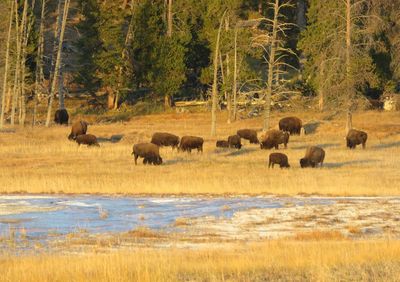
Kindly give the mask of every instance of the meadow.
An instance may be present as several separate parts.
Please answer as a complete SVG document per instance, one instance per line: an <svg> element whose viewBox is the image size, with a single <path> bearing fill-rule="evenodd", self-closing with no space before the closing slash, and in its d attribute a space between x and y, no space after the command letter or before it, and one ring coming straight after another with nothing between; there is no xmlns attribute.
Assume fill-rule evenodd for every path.
<svg viewBox="0 0 400 282"><path fill-rule="evenodd" d="M293 115L300 117L304 122L317 121L321 123L314 134L291 136L288 149L279 149L289 156L290 169L268 169L267 164L268 154L275 150L260 150L259 146L250 144L247 140L243 140L244 147L239 151L232 149L215 149L215 141L236 133L236 129L247 128L261 129L261 118L245 119L227 125L225 113L218 115L217 137L210 137L210 118L208 113L173 113L145 116L133 118L128 122L93 124L89 126L88 132L99 137L101 142L101 148L80 147L67 139L71 127L61 126L7 129L0 133L0 156L2 160L0 172L0 193L93 193L116 194L264 194L294 195L301 194L342 195L400 195L400 175L397 170L400 165L400 118L397 113L379 112L356 112L353 119L354 128L364 130L369 134L366 149L349 150L345 147L344 114L312 113L274 113L271 123L273 127L277 127L278 120L283 117ZM162 148L161 152L164 162L162 166L146 166L140 161L136 167L131 156L133 143L148 142L155 131L165 131L180 135L193 135L205 137L204 153L179 153L168 148ZM305 148L310 145L320 145L326 150L325 162L323 169L300 169L299 159L304 156Z"/></svg>
<svg viewBox="0 0 400 282"><path fill-rule="evenodd" d="M101 253L69 254L51 254L24 256L0 256L0 281L183 281L398 281L398 274L400 270L400 243L388 241L360 241L356 242L324 240L320 241L310 240L301 241L283 240L230 246L223 248L193 250L172 248L164 249L144 249Z"/></svg>

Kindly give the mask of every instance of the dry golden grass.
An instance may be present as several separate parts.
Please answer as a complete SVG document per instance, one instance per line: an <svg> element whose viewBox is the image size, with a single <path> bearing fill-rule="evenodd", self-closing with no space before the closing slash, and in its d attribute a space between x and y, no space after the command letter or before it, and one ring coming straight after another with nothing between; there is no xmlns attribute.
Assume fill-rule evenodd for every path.
<svg viewBox="0 0 400 282"><path fill-rule="evenodd" d="M62 126L19 129L14 133L4 132L0 133L0 193L9 193L21 191L31 193L86 193L159 194L257 194L261 193L284 194L315 193L329 195L400 195L400 174L397 169L400 165L400 116L396 113L363 112L355 114L353 123L355 128L366 130L369 134L366 151L358 148L352 152L345 148L343 114L331 120L325 120L315 134L291 137L288 150L280 150L287 154L292 167L287 170L267 169L267 158L271 151L261 150L255 145L251 145L244 141L244 147L241 151L215 150L215 141L233 134L240 128L259 128L262 123L260 118L240 121L227 125L225 113L219 115L217 138L210 138L210 122L208 113L180 114L167 114L148 116L132 119L129 123L97 124L89 126L89 132L98 136L108 138L114 135L123 135L123 139L117 143L104 142L100 148L79 147L66 139L71 128ZM148 142L155 131L165 131L183 135L197 135L206 138L204 154L191 154L172 152L170 148L162 148L161 153L165 163L160 167L144 166L141 162L135 167L131 153L133 144L139 142ZM325 167L321 169L299 169L298 160L303 156L307 145L323 145L326 151ZM328 114L310 113L276 113L271 121L274 126L282 116L295 115L305 120L322 120Z"/></svg>
<svg viewBox="0 0 400 282"><path fill-rule="evenodd" d="M139 249L101 254L61 255L23 256L14 257L2 256L0 260L0 281L144 281L278 281L398 281L398 276L400 269L400 242L358 242L310 241L306 242L292 241L272 241L266 243L250 244L245 248L239 245L224 249L211 249L191 250L183 249L153 250Z"/></svg>

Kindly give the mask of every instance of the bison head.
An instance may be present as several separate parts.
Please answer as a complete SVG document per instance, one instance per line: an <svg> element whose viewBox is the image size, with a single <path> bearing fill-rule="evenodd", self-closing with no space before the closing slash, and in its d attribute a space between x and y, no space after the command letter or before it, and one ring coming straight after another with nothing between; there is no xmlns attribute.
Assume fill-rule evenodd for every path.
<svg viewBox="0 0 400 282"><path fill-rule="evenodd" d="M300 159L300 166L303 168L309 167L311 165L309 160L305 158L301 158L303 159Z"/></svg>

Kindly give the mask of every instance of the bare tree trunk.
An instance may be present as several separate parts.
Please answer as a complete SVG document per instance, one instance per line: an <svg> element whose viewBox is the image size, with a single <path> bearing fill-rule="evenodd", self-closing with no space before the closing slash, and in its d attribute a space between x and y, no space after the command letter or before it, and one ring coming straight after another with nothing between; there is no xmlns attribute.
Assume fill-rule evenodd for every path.
<svg viewBox="0 0 400 282"><path fill-rule="evenodd" d="M325 101L324 93L325 89L324 84L325 84L324 80L326 79L324 78L325 72L325 62L323 59L320 66L319 83L319 90L318 88L319 95L319 99L318 103L319 111L324 111L324 99Z"/></svg>
<svg viewBox="0 0 400 282"><path fill-rule="evenodd" d="M49 88L48 90L50 94L54 73L55 73L55 67L57 52L59 50L57 50L59 43L60 34L62 22L62 1L64 0L58 0L57 14L55 30L54 31L54 39L52 53L51 62L51 66L49 80Z"/></svg>
<svg viewBox="0 0 400 282"><path fill-rule="evenodd" d="M58 42L58 48L55 66L55 69L52 82L50 94L50 99L48 107L46 122L46 127L50 126L51 114L52 106L54 97L54 93L56 88L57 79L59 74L61 62L62 46L64 38L65 29L67 20L70 1L71 0L65 0L62 19L62 24L60 32L60 36Z"/></svg>
<svg viewBox="0 0 400 282"><path fill-rule="evenodd" d="M41 13L40 25L39 32L39 36L38 49L36 61L35 85L35 88L33 100L34 103L32 119L32 126L35 126L36 122L36 118L38 103L38 98L40 90L40 86L43 82L44 76L43 71L43 67L44 33L44 22L45 16L46 0L42 0Z"/></svg>
<svg viewBox="0 0 400 282"><path fill-rule="evenodd" d="M226 13L226 10L225 10L220 20L220 24L219 26L216 44L214 52L214 58L213 62L214 68L213 80L212 91L212 102L211 123L211 136L215 136L216 134L216 114L218 99L218 91L217 87L218 79L217 81L218 67L218 59L219 51L220 39L223 21L224 18Z"/></svg>
<svg viewBox="0 0 400 282"><path fill-rule="evenodd" d="M58 83L58 89L59 105L59 109L65 109L64 100L64 95L63 86L64 88L63 73L62 68L60 68Z"/></svg>
<svg viewBox="0 0 400 282"><path fill-rule="evenodd" d="M258 12L261 16L263 13L263 0L258 0Z"/></svg>
<svg viewBox="0 0 400 282"><path fill-rule="evenodd" d="M167 2L167 36L168 38L172 38L173 28L173 11L172 13L173 5L173 0L166 0ZM168 94L167 93L164 97L164 108L167 109L173 107L174 105L172 96Z"/></svg>
<svg viewBox="0 0 400 282"><path fill-rule="evenodd" d="M2 94L1 103L0 124L0 128L4 127L3 126L6 100L7 86L8 75L9 65L9 59L11 35L14 7L14 1L12 0L11 3L11 8L9 16L9 26L7 38L6 49L5 65L4 76Z"/></svg>
<svg viewBox="0 0 400 282"><path fill-rule="evenodd" d="M306 0L297 0L296 11L297 9L296 23L300 30L302 30L305 28L307 23L306 18Z"/></svg>
<svg viewBox="0 0 400 282"><path fill-rule="evenodd" d="M226 89L225 88L226 96L227 104L228 118L227 122L229 125L232 121L232 104L231 89ZM225 82L226 87L224 88L230 87L230 60L229 53L227 53L226 56L226 84ZM228 34L229 30L229 20L228 16L225 20L225 30Z"/></svg>
<svg viewBox="0 0 400 282"><path fill-rule="evenodd" d="M346 135L348 131L352 129L352 114L353 94L353 90L351 86L351 0L346 0L346 79L347 93L348 105L347 114L346 131Z"/></svg>
<svg viewBox="0 0 400 282"><path fill-rule="evenodd" d="M16 42L17 48L16 56L15 69L14 84L13 89L13 93L11 109L11 125L15 125L15 115L18 98L19 88L20 63L20 59L21 49L19 21L18 8L18 0L16 0L15 17Z"/></svg>
<svg viewBox="0 0 400 282"><path fill-rule="evenodd" d="M267 92L265 96L265 103L264 122L263 129L267 131L270 127L270 120L271 101L273 82L274 75L273 70L274 72L275 57L276 49L277 29L278 25L279 5L279 0L275 0L274 9L273 27L272 34L271 43L268 66L268 75L267 88Z"/></svg>
<svg viewBox="0 0 400 282"><path fill-rule="evenodd" d="M238 31L237 27L235 27L234 46L234 64L233 83L233 118L235 122L237 118L237 41Z"/></svg>

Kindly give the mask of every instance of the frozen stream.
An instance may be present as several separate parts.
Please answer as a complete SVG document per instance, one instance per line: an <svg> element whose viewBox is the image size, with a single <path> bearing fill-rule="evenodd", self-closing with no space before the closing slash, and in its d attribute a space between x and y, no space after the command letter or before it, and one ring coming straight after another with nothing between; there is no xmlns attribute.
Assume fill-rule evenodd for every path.
<svg viewBox="0 0 400 282"><path fill-rule="evenodd" d="M266 196L198 197L182 197L176 196L158 197L79 195L75 196L59 195L0 195L0 239L9 237L14 231L17 240L22 235L30 241L48 241L56 235L63 235L83 231L89 234L115 234L145 227L158 231L184 234L188 236L203 234L216 234L223 237L244 238L276 237L289 235L299 231L321 229L331 230L335 228L346 233L349 225L360 226L360 234L382 234L390 229L393 235L400 232L400 199L387 197L288 197ZM191 223L184 226L175 223L183 219Z"/></svg>

